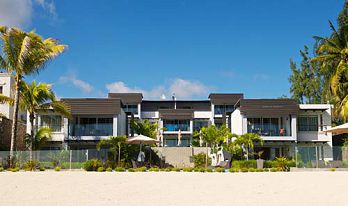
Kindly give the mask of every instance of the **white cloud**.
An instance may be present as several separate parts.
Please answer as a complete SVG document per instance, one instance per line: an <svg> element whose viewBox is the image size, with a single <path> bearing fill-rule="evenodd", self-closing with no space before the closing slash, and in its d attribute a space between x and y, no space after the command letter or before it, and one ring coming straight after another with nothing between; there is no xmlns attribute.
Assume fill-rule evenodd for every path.
<svg viewBox="0 0 348 206"><path fill-rule="evenodd" d="M20 27L30 23L32 16L32 4L31 0L0 0L0 25L13 26Z"/></svg>
<svg viewBox="0 0 348 206"><path fill-rule="evenodd" d="M194 96L198 96L207 94L209 90L209 88L201 83L197 81L194 81L186 80L178 78L173 81L170 87L170 92L175 94L176 97L183 98L188 98Z"/></svg>
<svg viewBox="0 0 348 206"><path fill-rule="evenodd" d="M11 27L15 26L16 27L22 27L26 28L31 22L33 14L34 9L33 5L39 5L45 12L49 13L52 18L56 20L57 16L55 4L53 0L0 0L0 25L5 25Z"/></svg>
<svg viewBox="0 0 348 206"><path fill-rule="evenodd" d="M65 76L61 76L59 79L61 83L70 83L74 85L74 86L78 88L84 93L91 93L93 89L93 86L86 82L82 80L78 79L77 79L75 75L67 75Z"/></svg>
<svg viewBox="0 0 348 206"><path fill-rule="evenodd" d="M170 81L169 85L161 86L156 86L149 90L145 90L140 88L127 86L124 82L120 81L115 82L105 85L109 92L120 93L143 93L145 98L154 99L166 99L166 97L170 96L174 93L177 98L188 98L198 96L207 95L209 91L209 87L208 87L201 83L197 81L186 80L178 78Z"/></svg>

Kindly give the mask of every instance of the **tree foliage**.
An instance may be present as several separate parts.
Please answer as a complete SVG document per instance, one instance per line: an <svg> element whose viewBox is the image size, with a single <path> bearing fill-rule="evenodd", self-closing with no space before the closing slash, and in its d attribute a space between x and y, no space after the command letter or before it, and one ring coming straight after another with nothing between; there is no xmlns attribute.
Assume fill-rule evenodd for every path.
<svg viewBox="0 0 348 206"><path fill-rule="evenodd" d="M157 135L158 128L158 124L156 123L151 123L149 120L145 119L146 120L138 121L132 121L131 123L131 127L137 134L141 134L145 136L152 137L150 138L156 139Z"/></svg>

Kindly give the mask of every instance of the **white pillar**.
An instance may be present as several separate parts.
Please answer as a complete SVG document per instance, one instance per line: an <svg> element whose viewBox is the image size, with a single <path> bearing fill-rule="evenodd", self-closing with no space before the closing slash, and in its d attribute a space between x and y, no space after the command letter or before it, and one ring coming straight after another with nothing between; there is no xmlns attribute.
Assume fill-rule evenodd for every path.
<svg viewBox="0 0 348 206"><path fill-rule="evenodd" d="M118 135L118 121L117 123L118 119L117 116L114 116L113 119L113 134L111 135L116 136Z"/></svg>

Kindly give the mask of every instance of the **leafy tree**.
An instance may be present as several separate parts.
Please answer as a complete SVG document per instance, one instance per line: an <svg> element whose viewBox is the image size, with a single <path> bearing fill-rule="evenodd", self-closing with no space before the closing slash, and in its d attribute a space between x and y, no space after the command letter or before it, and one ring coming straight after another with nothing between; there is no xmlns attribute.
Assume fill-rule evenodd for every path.
<svg viewBox="0 0 348 206"><path fill-rule="evenodd" d="M120 164L121 158L121 147L125 144L127 137L124 135L120 135L122 136L111 136L107 139L104 139L98 142L97 145L97 150L99 150L104 146L108 146L110 151L111 152L112 152L114 156L114 160L116 161L116 154L118 157L118 164Z"/></svg>
<svg viewBox="0 0 348 206"><path fill-rule="evenodd" d="M152 123L148 120L146 119L142 121L132 121L131 123L131 127L137 134L141 134L152 138L155 139L157 138L158 124L156 123Z"/></svg>
<svg viewBox="0 0 348 206"><path fill-rule="evenodd" d="M309 56L308 47L304 45L304 49L300 51L302 59L299 69L294 61L290 60L290 66L292 73L289 78L289 82L291 83L290 92L292 94L292 98L297 100L300 103L322 103L324 99L323 94L322 74L320 72L320 68L317 63L311 61L311 59Z"/></svg>
<svg viewBox="0 0 348 206"><path fill-rule="evenodd" d="M38 35L33 31L29 32L25 32L17 28L9 28L4 26L0 26L0 33L2 52L0 52L0 68L5 71L11 74L15 77L15 86L14 103L13 122L11 132L10 159L11 168L12 166L13 153L16 136L20 93L20 86L23 78L34 73L37 73L47 65L48 61L53 59L65 50L66 46L59 44L56 39L50 38L44 39Z"/></svg>

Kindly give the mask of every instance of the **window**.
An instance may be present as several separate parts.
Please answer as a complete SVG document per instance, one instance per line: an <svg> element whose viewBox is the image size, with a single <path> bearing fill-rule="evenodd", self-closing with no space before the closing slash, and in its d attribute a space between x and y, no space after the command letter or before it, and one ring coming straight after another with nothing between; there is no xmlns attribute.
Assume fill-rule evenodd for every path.
<svg viewBox="0 0 348 206"><path fill-rule="evenodd" d="M57 115L41 115L41 118L40 127L47 127L52 129L54 133L55 132L61 132L61 120L62 120L61 116Z"/></svg>
<svg viewBox="0 0 348 206"><path fill-rule="evenodd" d="M298 130L301 131L318 131L318 116L303 116L298 118Z"/></svg>
<svg viewBox="0 0 348 206"><path fill-rule="evenodd" d="M138 114L138 105L124 105L123 108L125 112L129 112L134 114Z"/></svg>
<svg viewBox="0 0 348 206"><path fill-rule="evenodd" d="M71 135L74 136L108 136L113 134L113 118L109 118L101 117L100 118L94 117L84 117L82 118L76 118L76 119L75 123L71 124L70 127Z"/></svg>
<svg viewBox="0 0 348 206"><path fill-rule="evenodd" d="M190 131L190 120L164 120L163 123L164 128L166 128L165 132L166 131L180 131L178 130L185 131Z"/></svg>
<svg viewBox="0 0 348 206"><path fill-rule="evenodd" d="M3 94L3 86L0 86L0 94Z"/></svg>
<svg viewBox="0 0 348 206"><path fill-rule="evenodd" d="M234 106L232 105L214 105L214 112L215 116L217 114L222 114L229 113L234 111Z"/></svg>
<svg viewBox="0 0 348 206"><path fill-rule="evenodd" d="M281 118L248 118L247 121L248 126L247 124L248 133L255 133L264 136L280 136L280 129L283 129L282 131L284 131L284 129L282 126L280 119Z"/></svg>
<svg viewBox="0 0 348 206"><path fill-rule="evenodd" d="M193 129L195 131L200 131L201 128L206 127L208 126L209 120L210 119L194 119L193 124L194 122Z"/></svg>

